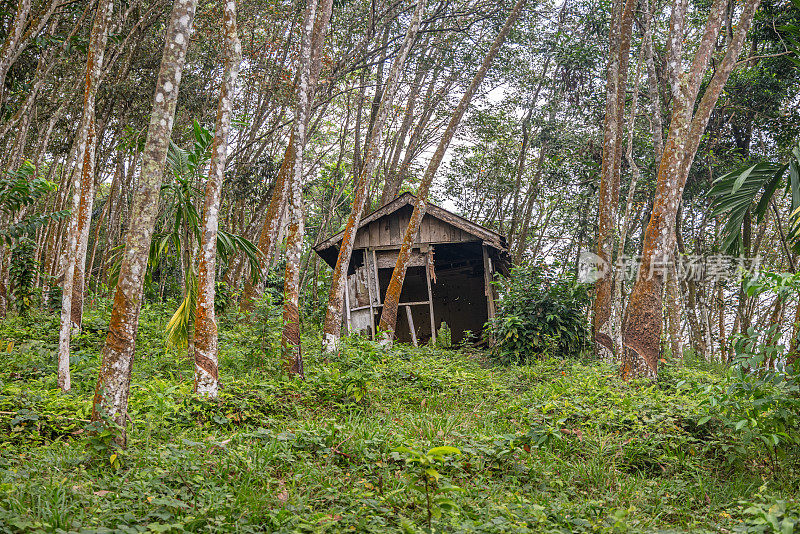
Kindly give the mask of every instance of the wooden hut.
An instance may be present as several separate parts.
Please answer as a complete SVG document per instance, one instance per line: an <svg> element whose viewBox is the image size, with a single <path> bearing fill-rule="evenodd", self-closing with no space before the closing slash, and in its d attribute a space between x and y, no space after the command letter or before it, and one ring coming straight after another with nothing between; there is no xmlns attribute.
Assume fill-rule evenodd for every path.
<svg viewBox="0 0 800 534"><path fill-rule="evenodd" d="M480 340L484 323L495 315L495 292L490 282L495 273L507 274L510 264L506 239L501 235L433 204L429 203L418 234L400 298L395 336L401 341L416 344L426 342L445 322L450 329L453 342L461 341L468 332ZM404 193L389 203L363 217L357 232L346 283L345 302L342 320L348 331L365 333L374 337L384 298L416 199L411 193ZM336 265L343 231L317 245L314 250L331 268Z"/></svg>

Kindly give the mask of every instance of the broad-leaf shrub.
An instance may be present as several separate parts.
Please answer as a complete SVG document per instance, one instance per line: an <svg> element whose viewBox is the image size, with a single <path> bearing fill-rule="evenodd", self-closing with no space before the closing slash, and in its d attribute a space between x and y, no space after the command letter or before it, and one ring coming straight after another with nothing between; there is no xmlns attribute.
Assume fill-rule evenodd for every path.
<svg viewBox="0 0 800 534"><path fill-rule="evenodd" d="M709 413L701 422L716 418L720 419L727 431L724 435L729 439L721 445L725 451L733 449L743 458L749 449L763 450L774 470L777 458L791 453L800 443L800 380L796 366L785 365L789 355L786 346L780 343L780 333L775 324L762 328L750 327L746 332L736 336L733 345L732 369L726 383L708 388L707 394ZM785 299L793 297L800 288L800 277L794 274L761 272L757 279L746 280L745 285L748 296L753 296L768 292L775 294L776 298Z"/></svg>
<svg viewBox="0 0 800 534"><path fill-rule="evenodd" d="M32 239L24 238L17 242L12 251L12 257L9 272L12 290L11 293L14 306L19 314L23 315L27 314L33 303L33 299L35 291L35 278L37 269L35 259L35 244Z"/></svg>
<svg viewBox="0 0 800 534"><path fill-rule="evenodd" d="M586 346L589 331L585 311L590 299L586 286L577 283L572 275L553 275L546 266L522 265L514 268L509 277L496 282L499 292L498 314L495 320L486 324L487 331L496 341L492 354L503 363L520 363L545 357L567 358L577 356Z"/></svg>

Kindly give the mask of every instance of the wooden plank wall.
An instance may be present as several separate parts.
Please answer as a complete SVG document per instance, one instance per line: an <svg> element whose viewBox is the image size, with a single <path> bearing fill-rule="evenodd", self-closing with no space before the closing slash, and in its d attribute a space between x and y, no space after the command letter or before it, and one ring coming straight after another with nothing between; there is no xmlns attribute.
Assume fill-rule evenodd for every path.
<svg viewBox="0 0 800 534"><path fill-rule="evenodd" d="M410 211L400 210L372 222L358 232L354 245L355 249L400 247L410 219ZM466 232L457 227L428 215L423 218L418 238L416 243L453 243L473 241L478 241L477 237Z"/></svg>

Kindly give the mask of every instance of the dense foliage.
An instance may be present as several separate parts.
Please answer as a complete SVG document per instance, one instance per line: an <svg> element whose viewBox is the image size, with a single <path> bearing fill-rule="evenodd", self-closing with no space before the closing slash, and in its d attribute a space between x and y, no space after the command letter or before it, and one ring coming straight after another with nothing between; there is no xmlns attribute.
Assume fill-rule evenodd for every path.
<svg viewBox="0 0 800 534"><path fill-rule="evenodd" d="M573 276L557 276L547 266L531 265L521 265L514 268L509 277L498 280L499 298L498 316L494 322L487 325L487 332L497 340L492 354L500 361L510 363L526 363L532 359L548 357L563 358L575 357L588 348L589 331L587 322L586 309L589 303L589 296L586 285L577 283Z"/></svg>
<svg viewBox="0 0 800 534"><path fill-rule="evenodd" d="M626 2L619 0L366 0L297 2L288 0L0 0L0 533L143 532L800 532L800 274L800 0ZM367 250L351 251L353 232L343 232L334 275L316 249L405 191L415 192L414 211L371 226ZM402 300L410 330L421 324L424 347L389 346L408 267L426 274L428 295ZM491 319L481 339L443 321L437 294L451 275L476 286L442 305ZM610 267L591 290L573 279L586 250ZM454 212L426 236L421 215L430 200ZM484 279L511 264L517 267L497 281L496 317ZM460 216L499 234L467 231L451 217ZM368 331L390 336L379 344L361 337ZM337 344L343 319L350 335ZM395 261L390 249L405 241ZM483 257L458 257L471 249Z"/></svg>
<svg viewBox="0 0 800 534"><path fill-rule="evenodd" d="M797 426L783 429L792 438L767 449L778 413L797 394L760 377L732 374L704 363L669 363L656 384L623 383L610 365L544 357L525 366L496 366L481 353L398 346L389 353L366 341L351 338L338 356L326 360L317 353L318 339L306 338L308 363L306 381L285 374L277 358L276 310L266 302L259 308L255 324L230 313L221 323L223 390L219 401L202 402L191 393L192 366L181 353L164 350L163 330L175 304L148 305L143 310L130 408L129 448L113 449L102 436L91 436L88 419L109 302L87 311L83 333L75 339L73 391L66 395L57 390L53 357L57 318L34 311L29 318L13 317L0 325L4 365L0 372L0 532L112 531L181 532L421 532L427 530L428 510L433 532L611 532L690 531L791 532L800 516L797 488Z"/></svg>

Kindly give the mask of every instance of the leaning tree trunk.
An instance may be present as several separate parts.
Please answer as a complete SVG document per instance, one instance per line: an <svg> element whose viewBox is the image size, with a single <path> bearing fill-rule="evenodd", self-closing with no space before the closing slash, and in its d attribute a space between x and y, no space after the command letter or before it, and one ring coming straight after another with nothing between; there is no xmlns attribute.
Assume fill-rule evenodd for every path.
<svg viewBox="0 0 800 534"><path fill-rule="evenodd" d="M0 49L0 107L3 107L5 100L5 84L6 76L13 60L17 46L23 34L23 31L27 23L32 4L32 0L18 0L13 20L7 30L6 37Z"/></svg>
<svg viewBox="0 0 800 534"><path fill-rule="evenodd" d="M309 81L311 74L312 35L317 8L317 0L311 0L308 5L306 17L303 29L297 93L297 100L294 124L294 162L292 174L289 178L289 223L286 248L286 264L284 288L282 347L283 356L291 374L304 375L300 336L299 295L300 267L304 234L304 217L302 192L303 158L306 136L306 127L310 108L309 89Z"/></svg>
<svg viewBox="0 0 800 534"><path fill-rule="evenodd" d="M197 0L175 0L166 34L165 42L142 160L141 175L135 192L132 214L130 218L106 341L102 353L102 360L93 402L92 421L111 420L119 427L115 432L115 442L125 445L125 429L129 391L144 279L157 212L159 195L173 123L180 81L189 41Z"/></svg>
<svg viewBox="0 0 800 534"><path fill-rule="evenodd" d="M384 89L375 120L372 126L364 163L354 191L354 197L350 215L347 222L336 264L332 276L330 293L324 325L323 340L323 351L336 352L341 334L342 314L345 284L356 235L372 180L385 123L393 103L399 84L400 75L419 29L426 2L425 0L418 0L415 12L409 25L398 55L384 84Z"/></svg>
<svg viewBox="0 0 800 534"><path fill-rule="evenodd" d="M379 328L384 337L382 341L387 345L392 343L396 324L399 299L415 239L425 212L428 193L432 182L456 130L474 95L485 76L504 41L520 14L526 0L518 0L509 15L478 70L456 108L431 159L417 191L417 200L404 236L393 273L386 292Z"/></svg>
<svg viewBox="0 0 800 534"><path fill-rule="evenodd" d="M242 292L241 307L243 311L252 311L255 301L263 293L265 279L272 262L283 215L289 198L291 175L295 167L297 141L294 136L297 128L293 127L280 169L276 177L273 193L264 220L258 242L258 249L260 253L261 281L256 283L246 279ZM322 67L322 50L332 12L333 0L323 0L319 15L314 22L311 49L310 70L307 93L309 111ZM307 126L307 122L303 127L305 133ZM310 111L305 120L309 121ZM305 145L305 138L301 142Z"/></svg>
<svg viewBox="0 0 800 534"><path fill-rule="evenodd" d="M237 32L235 1L230 0L224 4L223 22L225 37L225 71L220 90L215 136L212 146L212 158L208 180L206 184L201 236L198 287L194 336L195 390L200 396L215 398L218 393L218 338L214 306L215 300L216 246L218 232L220 201L226 163L234 92L242 57L241 46Z"/></svg>
<svg viewBox="0 0 800 534"><path fill-rule="evenodd" d="M411 85L406 102L406 110L401 125L396 134L394 150L393 150L389 164L388 172L386 173L384 187L381 196L379 205L382 206L394 199L394 193L400 186L401 177L397 171L401 153L405 146L405 142L409 132L413 124L415 115L415 108L424 77L426 73L422 62L425 58L425 55L420 60L415 77Z"/></svg>
<svg viewBox="0 0 800 534"><path fill-rule="evenodd" d="M684 25L688 0L674 0L667 54L667 60L674 103L670 127L658 173L652 214L646 230L638 275L630 297L623 328L623 359L621 370L622 377L656 377L660 353L661 329L661 297L664 277L674 244L676 215L691 165L715 104L736 63L760 0L745 0L738 27L722 61L715 65L715 70L700 101L695 106L701 84L708 68L724 16L726 0L715 0L689 72L683 72L683 61Z"/></svg>
<svg viewBox="0 0 800 534"><path fill-rule="evenodd" d="M611 266L617 223L624 122L623 116L633 19L636 0L617 0L614 4L610 33L610 56L608 65L601 178L599 191L597 256L604 265ZM612 293L613 276L610 268L595 282L595 292L593 326L593 338L598 355L602 360L611 361L619 352L613 327L612 306L613 302Z"/></svg>
<svg viewBox="0 0 800 534"><path fill-rule="evenodd" d="M80 128L77 133L78 139L78 166L73 170L71 215L67 230L67 246L65 252L67 259L64 274L58 360L58 385L64 391L70 390L69 356L71 330L74 326L72 315L75 284L76 266L82 259L85 264L86 246L81 247L84 225L87 238L94 191L94 161L96 142L94 117L96 96L102 72L103 60L113 7L113 0L105 0L98 3L92 30L88 52L86 72L83 111ZM80 277L84 269L79 269Z"/></svg>

